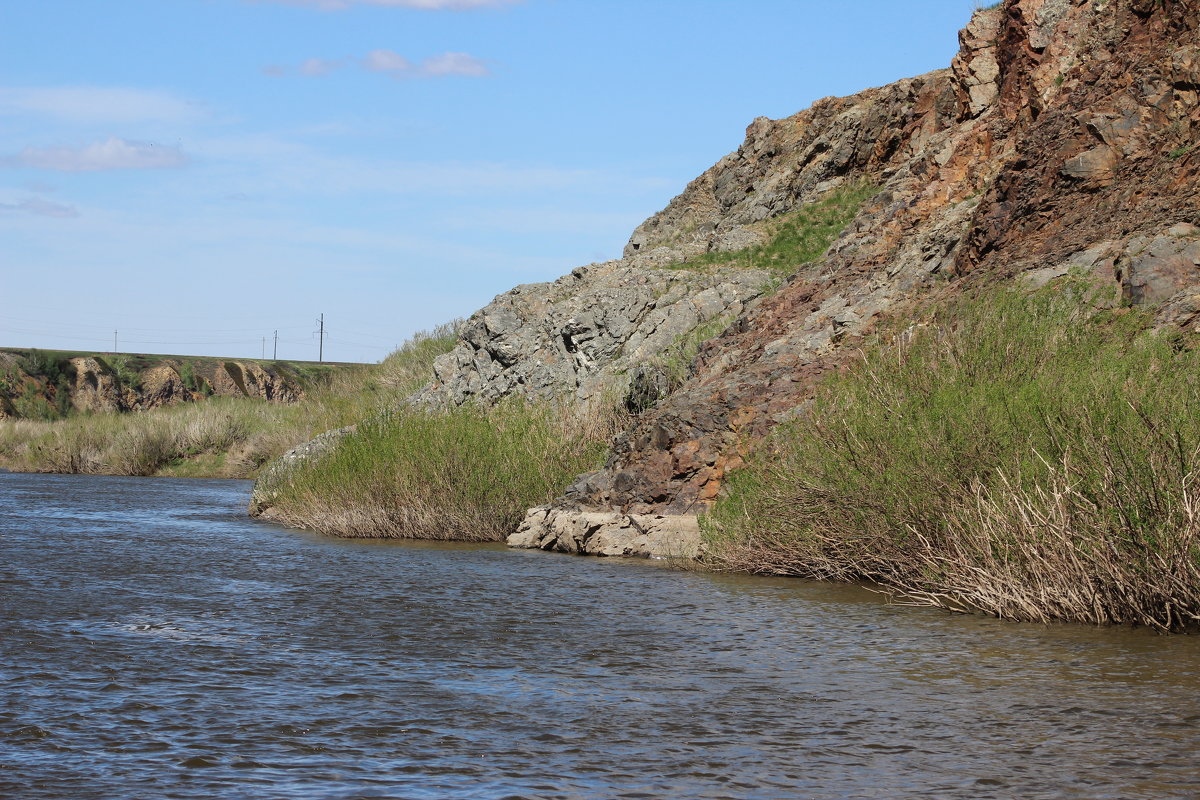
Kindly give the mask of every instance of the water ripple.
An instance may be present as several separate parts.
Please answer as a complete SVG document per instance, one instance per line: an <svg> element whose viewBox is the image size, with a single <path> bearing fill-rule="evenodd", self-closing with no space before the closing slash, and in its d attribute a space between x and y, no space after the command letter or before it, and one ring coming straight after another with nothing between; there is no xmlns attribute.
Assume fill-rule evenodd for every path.
<svg viewBox="0 0 1200 800"><path fill-rule="evenodd" d="M241 482L0 475L0 797L29 798L527 798L534 800L621 798L1185 798L1200 796L1200 646L1197 639L1156 637L1139 631L1020 625L881 604L877 596L856 588L667 571L653 564L581 559L484 546L341 542L247 520L242 513L249 484Z"/></svg>

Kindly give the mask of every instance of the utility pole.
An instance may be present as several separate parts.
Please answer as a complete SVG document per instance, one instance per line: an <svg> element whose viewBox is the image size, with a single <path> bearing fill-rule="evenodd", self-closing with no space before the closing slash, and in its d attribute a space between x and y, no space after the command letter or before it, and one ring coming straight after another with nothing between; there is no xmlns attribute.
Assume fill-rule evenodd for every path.
<svg viewBox="0 0 1200 800"><path fill-rule="evenodd" d="M319 321L319 362L323 362L323 340L325 333L323 317L323 312L319 318L318 323Z"/></svg>
<svg viewBox="0 0 1200 800"><path fill-rule="evenodd" d="M277 350L278 336L278 332L276 329L274 332L273 359L273 360L277 360Z"/></svg>
<svg viewBox="0 0 1200 800"><path fill-rule="evenodd" d="M115 355L118 351L118 331L114 329L114 347L113 351Z"/></svg>

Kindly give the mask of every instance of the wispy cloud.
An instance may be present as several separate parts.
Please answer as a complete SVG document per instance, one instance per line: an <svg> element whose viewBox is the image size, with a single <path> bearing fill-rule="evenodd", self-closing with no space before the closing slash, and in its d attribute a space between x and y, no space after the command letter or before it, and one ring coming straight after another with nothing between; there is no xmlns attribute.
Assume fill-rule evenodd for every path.
<svg viewBox="0 0 1200 800"><path fill-rule="evenodd" d="M75 207L46 200L42 198L35 197L14 203L0 202L0 212L7 213L27 213L39 216L62 218L71 218L79 216L79 212Z"/></svg>
<svg viewBox="0 0 1200 800"><path fill-rule="evenodd" d="M189 162L187 157L178 147L158 145L154 143L127 140L115 137L79 147L26 148L17 155L0 160L0 166L16 166L64 172L85 172L132 169L155 169L179 167Z"/></svg>
<svg viewBox="0 0 1200 800"><path fill-rule="evenodd" d="M413 70L413 65L410 60L393 51L386 49L378 49L370 51L362 62L366 69L377 72L407 72Z"/></svg>
<svg viewBox="0 0 1200 800"><path fill-rule="evenodd" d="M300 64L299 69L301 74L312 77L325 75L341 67L342 61L317 58L309 58Z"/></svg>
<svg viewBox="0 0 1200 800"><path fill-rule="evenodd" d="M460 11L503 7L520 3L524 0L252 0L261 3L270 2L287 5L313 7L330 11L345 10L355 6L367 6L388 7L435 11L440 10Z"/></svg>
<svg viewBox="0 0 1200 800"><path fill-rule="evenodd" d="M0 87L0 115L25 114L33 113L72 122L98 123L187 122L205 116L198 106L165 92L127 88L97 87Z"/></svg>
<svg viewBox="0 0 1200 800"><path fill-rule="evenodd" d="M447 52L421 61L418 71L421 75L436 76L451 76L484 77L490 74L488 67L483 61L466 53L454 52Z"/></svg>
<svg viewBox="0 0 1200 800"><path fill-rule="evenodd" d="M488 77L491 73L487 62L468 53L456 52L447 52L414 61L390 49L376 49L359 59L332 59L310 58L293 67L281 65L270 65L263 68L264 73L273 77L281 77L292 74L310 77L324 76L351 63L357 63L367 71L385 74L398 78L477 77Z"/></svg>

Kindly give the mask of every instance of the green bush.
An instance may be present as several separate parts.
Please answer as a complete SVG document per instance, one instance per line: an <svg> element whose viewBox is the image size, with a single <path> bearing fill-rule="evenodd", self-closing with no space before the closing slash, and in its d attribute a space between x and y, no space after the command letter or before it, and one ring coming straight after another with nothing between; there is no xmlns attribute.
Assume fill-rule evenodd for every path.
<svg viewBox="0 0 1200 800"><path fill-rule="evenodd" d="M1018 619L1140 623L1175 630L1200 621L1200 510L1195 489L1200 467L1200 354L1182 336L1151 331L1149 313L1128 309L1096 310L1083 301L1084 289L1071 282L1035 293L998 289L950 304L925 323L912 325L869 350L859 362L821 387L810 413L777 431L743 470L733 476L705 526L715 564L760 572L876 582L913 600Z"/></svg>

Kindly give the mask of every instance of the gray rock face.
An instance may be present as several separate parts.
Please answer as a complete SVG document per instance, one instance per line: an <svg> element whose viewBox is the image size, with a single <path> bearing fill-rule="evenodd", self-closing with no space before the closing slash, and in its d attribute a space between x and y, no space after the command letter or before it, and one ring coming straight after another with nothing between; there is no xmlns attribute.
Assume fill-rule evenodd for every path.
<svg viewBox="0 0 1200 800"><path fill-rule="evenodd" d="M743 144L689 184L666 208L649 218L634 231L623 253L626 257L664 252L677 260L709 252L739 249L761 241L761 222L794 210L851 179L880 183L888 169L923 150L931 137L965 112L954 92L949 70L940 70L847 97L822 99L803 112L778 121L759 116L748 126ZM994 96L994 63L986 89ZM994 28L996 14L986 16ZM982 92L984 76L977 79Z"/></svg>
<svg viewBox="0 0 1200 800"><path fill-rule="evenodd" d="M1194 290L1200 282L1200 229L1189 223L1179 223L1156 235L1133 237L1116 263L1117 277L1121 284L1123 297L1135 305L1163 301L1186 289Z"/></svg>
<svg viewBox="0 0 1200 800"><path fill-rule="evenodd" d="M518 286L473 315L463 326L458 347L435 360L435 380L412 398L415 402L437 405L462 403L475 399L490 403L512 394L538 400L568 398L583 402L623 394L640 367L662 355L697 327L718 318L737 316L762 293L771 276L760 270L726 269L709 272L648 268L641 257L583 266L554 282Z"/></svg>

